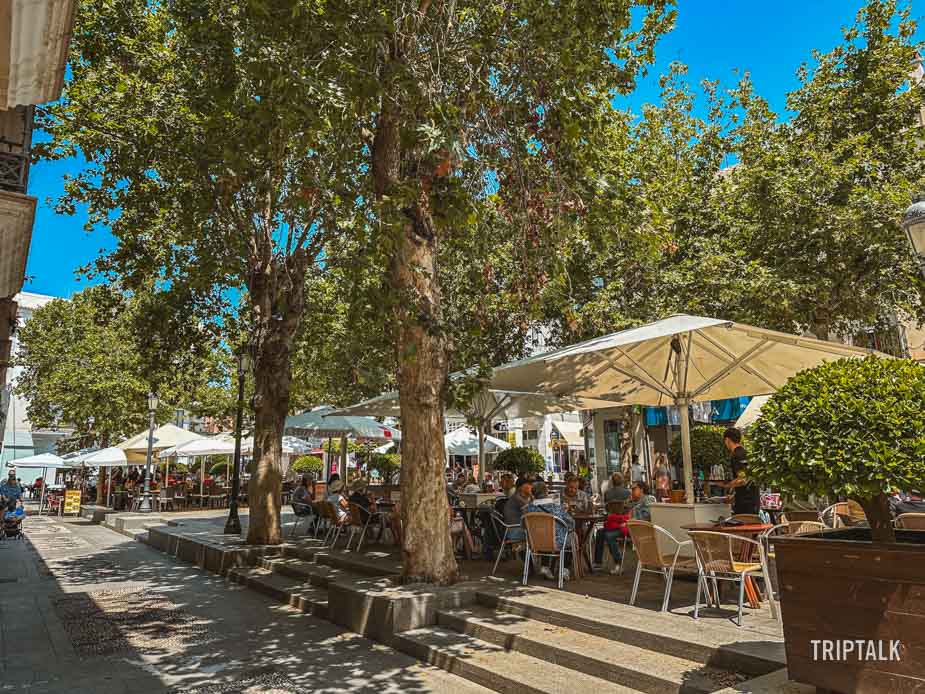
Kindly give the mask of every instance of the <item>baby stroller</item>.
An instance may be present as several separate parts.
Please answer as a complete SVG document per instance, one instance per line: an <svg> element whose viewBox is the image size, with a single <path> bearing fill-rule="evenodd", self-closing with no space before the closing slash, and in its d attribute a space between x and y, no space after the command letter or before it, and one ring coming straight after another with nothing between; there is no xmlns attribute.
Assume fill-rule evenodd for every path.
<svg viewBox="0 0 925 694"><path fill-rule="evenodd" d="M22 518L14 517L8 517L4 514L2 529L2 535L3 539L23 539L22 526Z"/></svg>

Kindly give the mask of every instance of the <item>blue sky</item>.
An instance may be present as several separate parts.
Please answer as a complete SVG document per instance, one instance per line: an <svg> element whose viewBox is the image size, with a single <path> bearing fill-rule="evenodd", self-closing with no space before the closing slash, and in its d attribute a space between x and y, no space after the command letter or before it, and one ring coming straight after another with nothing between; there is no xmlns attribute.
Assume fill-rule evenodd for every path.
<svg viewBox="0 0 925 694"><path fill-rule="evenodd" d="M737 80L737 72L750 71L757 90L779 112L783 110L785 93L797 85L795 73L800 63L809 59L811 49L828 50L841 40L840 28L850 24L864 0L780 0L772 3L747 0L678 0L678 17L675 30L661 41L656 52L658 60L655 69L628 101L633 108L658 99L657 77L674 59L689 65L688 80L695 85L704 79L718 79L729 86ZM29 192L40 199L27 271L25 290L65 297L86 286L86 281L76 276L76 271L115 243L104 228L88 234L83 229L85 215L57 216L47 198L59 196L63 190L63 178L66 173L80 170L82 163L79 159L59 162L41 162L33 166L30 173Z"/></svg>

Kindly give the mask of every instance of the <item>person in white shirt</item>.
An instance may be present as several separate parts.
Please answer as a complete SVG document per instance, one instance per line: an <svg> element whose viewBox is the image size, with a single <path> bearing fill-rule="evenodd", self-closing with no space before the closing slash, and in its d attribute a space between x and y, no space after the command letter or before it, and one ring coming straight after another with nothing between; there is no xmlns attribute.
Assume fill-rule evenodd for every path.
<svg viewBox="0 0 925 694"><path fill-rule="evenodd" d="M342 493L344 485L339 478L330 484L326 501L333 505L338 515L338 519L341 523L346 519L348 512L349 505L347 500Z"/></svg>

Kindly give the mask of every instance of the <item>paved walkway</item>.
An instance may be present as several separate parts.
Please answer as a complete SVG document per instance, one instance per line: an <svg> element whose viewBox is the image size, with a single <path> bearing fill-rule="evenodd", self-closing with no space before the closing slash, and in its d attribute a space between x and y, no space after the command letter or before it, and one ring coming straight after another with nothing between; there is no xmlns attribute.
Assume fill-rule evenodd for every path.
<svg viewBox="0 0 925 694"><path fill-rule="evenodd" d="M483 693L487 690L311 616L292 610L260 595L168 557L109 530L83 520L28 517L25 541L0 541L0 666L0 692L127 694L170 691L200 694L235 692L287 694L307 692L438 692Z"/></svg>

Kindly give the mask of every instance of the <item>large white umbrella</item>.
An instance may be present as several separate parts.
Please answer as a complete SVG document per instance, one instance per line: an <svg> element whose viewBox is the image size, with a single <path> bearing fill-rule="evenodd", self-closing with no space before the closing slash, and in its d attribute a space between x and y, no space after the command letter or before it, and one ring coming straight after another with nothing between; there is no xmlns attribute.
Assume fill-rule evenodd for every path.
<svg viewBox="0 0 925 694"><path fill-rule="evenodd" d="M445 448L448 455L470 456L480 454L479 436L471 432L469 427L463 426L444 436ZM511 448L510 444L500 439L486 435L483 440L483 453L491 453Z"/></svg>
<svg viewBox="0 0 925 694"><path fill-rule="evenodd" d="M511 363L495 369L491 381L492 389L545 392L558 396L575 396L601 399L612 405L675 405L681 409L681 430L685 488L689 501L694 500L691 463L689 418L685 414L691 402L772 393L798 372L826 361L880 354L866 349L773 331L724 320L686 315L677 315L647 325L599 337L559 350Z"/></svg>
<svg viewBox="0 0 925 694"><path fill-rule="evenodd" d="M91 467L108 468L107 502L107 506L111 506L111 499L112 491L111 487L112 479L112 468L116 466L122 466L127 464L127 457L125 451L118 447L110 447L86 454L81 457L83 464Z"/></svg>
<svg viewBox="0 0 925 694"><path fill-rule="evenodd" d="M612 403L596 399L518 389L482 388L464 407L446 409L446 416L464 418L484 436L485 430L494 419L518 419L556 413L595 409L612 406ZM392 391L335 412L339 414L400 417L399 392ZM485 438L478 453L480 471L484 471ZM451 375L453 379L465 378L465 372L458 372Z"/></svg>
<svg viewBox="0 0 925 694"><path fill-rule="evenodd" d="M745 429L755 423L760 416L763 407L771 397L770 395L755 396L749 403L736 421L735 426L740 429Z"/></svg>
<svg viewBox="0 0 925 694"><path fill-rule="evenodd" d="M80 464L67 461L56 455L49 453L40 454L19 459L14 462L7 463L7 467L11 469L19 468L30 469L43 469L43 476L42 495L40 499L40 504L39 515L43 510L47 484L47 472L49 469L58 470L63 470L79 468Z"/></svg>
<svg viewBox="0 0 925 694"><path fill-rule="evenodd" d="M234 453L235 445L233 441L228 441L223 438L213 437L209 438L200 437L170 449L161 454L161 457L196 457L216 455L227 455L231 457ZM200 496L204 493L205 466L200 464ZM229 468L231 463L229 458Z"/></svg>

